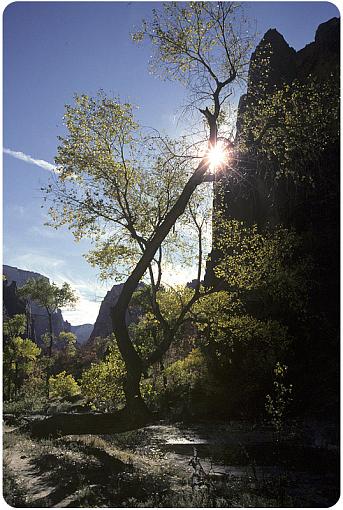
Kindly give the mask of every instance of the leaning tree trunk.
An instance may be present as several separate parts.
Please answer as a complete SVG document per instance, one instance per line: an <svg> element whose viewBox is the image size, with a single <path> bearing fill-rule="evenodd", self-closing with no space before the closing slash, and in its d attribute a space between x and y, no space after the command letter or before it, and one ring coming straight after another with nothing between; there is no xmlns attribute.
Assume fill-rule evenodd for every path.
<svg viewBox="0 0 343 510"><path fill-rule="evenodd" d="M135 268L124 284L122 290L116 303L112 310L112 323L118 346L126 367L127 374L127 378L124 385L124 390L127 406L131 413L140 417L145 414L148 415L148 410L141 396L139 385L143 371L143 363L134 346L130 338L126 321L126 313L133 294L137 287L140 281L154 257L156 252L174 225L177 220L183 213L193 193L199 184L203 182L208 166L207 162L202 160L198 167L190 178L183 190L180 196L161 224L157 229L154 236L147 245L145 250Z"/></svg>
<svg viewBox="0 0 343 510"><path fill-rule="evenodd" d="M149 420L145 417L134 415L126 408L125 409L111 413L60 413L41 419L32 420L32 417L27 418L23 417L28 423L20 428L23 432L27 432L36 437L56 437L73 434L111 434L123 432L136 429L147 424Z"/></svg>

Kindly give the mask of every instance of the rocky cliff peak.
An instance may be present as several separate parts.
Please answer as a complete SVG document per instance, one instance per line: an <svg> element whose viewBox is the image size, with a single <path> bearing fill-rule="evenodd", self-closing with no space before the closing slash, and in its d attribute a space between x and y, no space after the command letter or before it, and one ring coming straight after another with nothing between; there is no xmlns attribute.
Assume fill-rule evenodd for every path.
<svg viewBox="0 0 343 510"><path fill-rule="evenodd" d="M318 26L315 37L315 41L307 45L297 53L296 63L297 69L297 79L304 80L310 74L321 80L325 80L329 74L338 71L340 48L340 22L339 18L333 18Z"/></svg>
<svg viewBox="0 0 343 510"><path fill-rule="evenodd" d="M339 18L335 17L319 25L315 35L315 42L320 46L336 53L339 53L340 45L339 46L340 36L340 22Z"/></svg>
<svg viewBox="0 0 343 510"><path fill-rule="evenodd" d="M260 94L262 89L266 94L275 88L280 86L284 83L289 83L294 79L296 70L296 51L288 45L283 36L274 28L267 31L256 48L251 57L248 80L248 94L252 95L256 93Z"/></svg>
<svg viewBox="0 0 343 510"><path fill-rule="evenodd" d="M94 325L94 327L89 339L90 343L97 337L105 338L113 333L113 328L112 324L111 313L112 309L117 301L122 289L123 284L117 284L112 287L110 291L108 291L101 304L98 316ZM127 325L137 320L137 318L139 315L139 310L135 308L130 308L127 312L126 317ZM137 288L140 288L145 284L140 283Z"/></svg>

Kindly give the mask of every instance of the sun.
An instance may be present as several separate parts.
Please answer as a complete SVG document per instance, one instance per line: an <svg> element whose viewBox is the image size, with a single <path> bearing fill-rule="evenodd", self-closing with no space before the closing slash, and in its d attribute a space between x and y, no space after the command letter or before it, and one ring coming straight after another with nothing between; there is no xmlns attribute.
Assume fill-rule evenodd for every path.
<svg viewBox="0 0 343 510"><path fill-rule="evenodd" d="M226 149L224 145L221 141L218 141L217 144L208 150L207 156L209 164L209 169L213 172L215 172L226 164L228 159L228 154Z"/></svg>

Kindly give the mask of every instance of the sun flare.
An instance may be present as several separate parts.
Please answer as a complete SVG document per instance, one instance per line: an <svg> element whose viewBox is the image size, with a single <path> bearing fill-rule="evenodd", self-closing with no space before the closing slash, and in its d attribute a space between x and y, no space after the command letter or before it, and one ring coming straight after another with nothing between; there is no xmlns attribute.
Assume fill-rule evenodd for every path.
<svg viewBox="0 0 343 510"><path fill-rule="evenodd" d="M207 157L210 165L209 167L212 172L214 172L221 168L227 163L228 157L227 151L223 143L219 142L217 142L217 144L208 150L208 152Z"/></svg>

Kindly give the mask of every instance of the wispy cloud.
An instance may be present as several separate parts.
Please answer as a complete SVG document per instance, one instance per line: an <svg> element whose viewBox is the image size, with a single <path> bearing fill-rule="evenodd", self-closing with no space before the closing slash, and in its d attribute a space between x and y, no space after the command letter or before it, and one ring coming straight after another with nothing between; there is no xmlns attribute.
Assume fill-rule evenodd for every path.
<svg viewBox="0 0 343 510"><path fill-rule="evenodd" d="M28 232L30 234L34 234L32 235L37 236L48 239L55 239L53 240L65 238L65 232L52 229L48 227L44 226L32 225L34 226L29 227Z"/></svg>
<svg viewBox="0 0 343 510"><path fill-rule="evenodd" d="M45 160L32 158L31 156L19 151L14 151L10 149L6 148L3 148L3 152L15 158L35 165L49 171L54 171L55 173L57 169L56 166L46 161Z"/></svg>
<svg viewBox="0 0 343 510"><path fill-rule="evenodd" d="M15 256L11 258L11 264L21 269L31 271L37 272L45 276L49 277L52 270L56 271L57 269L62 267L66 265L66 261L60 258L53 257L42 255L44 254L36 253L32 252Z"/></svg>
<svg viewBox="0 0 343 510"><path fill-rule="evenodd" d="M15 204L10 206L10 210L11 214L21 218L25 216L26 212L26 210L23 206Z"/></svg>
<svg viewBox="0 0 343 510"><path fill-rule="evenodd" d="M94 324L97 318L99 311L100 306L101 302L94 302L84 298L82 295L78 295L79 300L76 305L75 310L71 310L63 309L62 312L63 318L69 322L73 325L90 324Z"/></svg>

